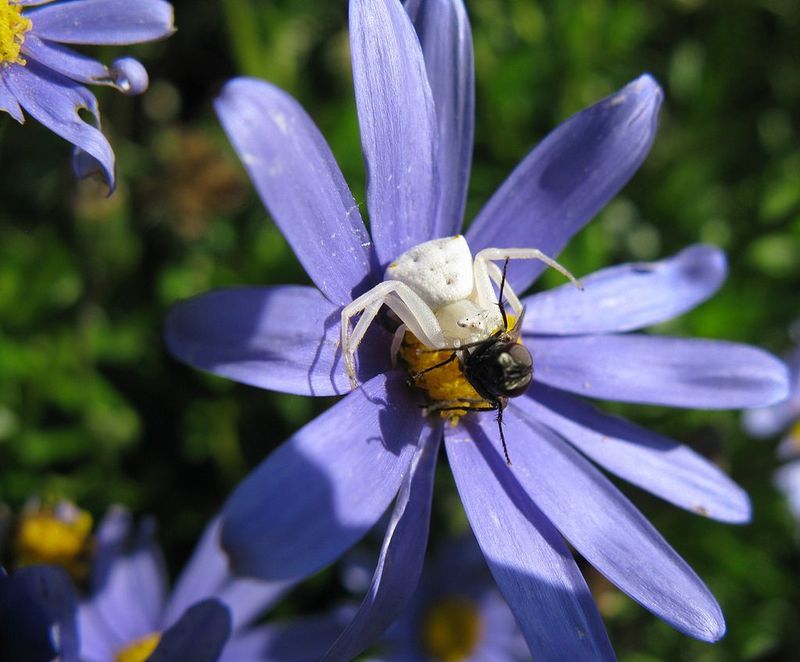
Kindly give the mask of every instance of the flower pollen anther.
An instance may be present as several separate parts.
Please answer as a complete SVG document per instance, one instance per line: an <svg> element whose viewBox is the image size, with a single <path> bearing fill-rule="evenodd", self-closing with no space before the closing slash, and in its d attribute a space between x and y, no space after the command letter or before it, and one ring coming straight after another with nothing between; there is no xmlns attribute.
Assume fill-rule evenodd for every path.
<svg viewBox="0 0 800 662"><path fill-rule="evenodd" d="M17 563L22 566L35 565L59 565L65 568L73 578L80 580L85 577L88 567L88 559L90 552L90 534L93 524L92 515L68 502L62 502L53 507L44 506L32 508L22 514L18 525L16 537Z"/></svg>
<svg viewBox="0 0 800 662"><path fill-rule="evenodd" d="M21 49L25 39L25 35L32 27L31 20L22 15L22 6L7 0L0 0L0 66L7 66L11 64L26 65L26 60L20 56Z"/></svg>
<svg viewBox="0 0 800 662"><path fill-rule="evenodd" d="M458 662L469 659L473 654L482 637L484 628L477 605L464 597L448 597L432 605L427 611L424 617L422 634L424 651L433 658L445 662Z"/></svg>
<svg viewBox="0 0 800 662"><path fill-rule="evenodd" d="M160 642L161 636L159 632L153 632L135 640L118 651L115 656L115 662L144 662L150 657L157 647Z"/></svg>

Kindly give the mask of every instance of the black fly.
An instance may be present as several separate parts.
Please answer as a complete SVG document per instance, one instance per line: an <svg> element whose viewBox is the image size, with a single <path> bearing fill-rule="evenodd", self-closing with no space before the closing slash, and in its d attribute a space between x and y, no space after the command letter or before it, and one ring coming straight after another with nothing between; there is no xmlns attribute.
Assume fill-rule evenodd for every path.
<svg viewBox="0 0 800 662"><path fill-rule="evenodd" d="M483 400L462 400L438 403L427 409L431 411L497 411L497 421L504 454L507 464L511 464L503 429L502 415L508 399L524 394L532 380L533 364L530 352L518 342L521 332L524 310L510 331L503 298L508 262L507 258L504 263L498 299L498 303L503 321L503 326L486 339L455 348L449 358L414 375L410 381L415 382L421 375L441 367L456 359L460 361L464 376Z"/></svg>

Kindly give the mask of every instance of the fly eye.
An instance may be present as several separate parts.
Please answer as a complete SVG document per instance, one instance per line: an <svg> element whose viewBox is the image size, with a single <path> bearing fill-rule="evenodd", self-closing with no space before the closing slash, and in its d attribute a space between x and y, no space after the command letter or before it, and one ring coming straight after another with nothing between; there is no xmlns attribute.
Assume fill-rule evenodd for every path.
<svg viewBox="0 0 800 662"><path fill-rule="evenodd" d="M502 387L503 394L507 397L517 397L525 393L532 379L532 358L529 351L522 345L514 343L503 352L499 359L503 368Z"/></svg>
<svg viewBox="0 0 800 662"><path fill-rule="evenodd" d="M532 368L533 361L530 353L526 347L520 344L514 343L507 351L507 353L511 358L514 364L520 369Z"/></svg>

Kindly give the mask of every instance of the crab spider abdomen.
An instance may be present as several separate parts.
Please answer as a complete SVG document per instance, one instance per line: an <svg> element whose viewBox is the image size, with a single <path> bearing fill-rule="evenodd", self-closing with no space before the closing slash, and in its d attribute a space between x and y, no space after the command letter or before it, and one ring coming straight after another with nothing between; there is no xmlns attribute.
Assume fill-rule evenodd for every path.
<svg viewBox="0 0 800 662"><path fill-rule="evenodd" d="M469 298L473 291L474 277L471 251L463 235L456 236L432 240L410 248L391 263L386 269L385 280L397 280L409 286L434 311L450 303Z"/></svg>

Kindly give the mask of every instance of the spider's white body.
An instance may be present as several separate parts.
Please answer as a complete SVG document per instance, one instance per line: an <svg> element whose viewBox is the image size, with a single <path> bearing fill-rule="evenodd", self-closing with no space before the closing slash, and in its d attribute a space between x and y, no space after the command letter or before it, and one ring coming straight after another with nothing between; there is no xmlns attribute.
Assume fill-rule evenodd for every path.
<svg viewBox="0 0 800 662"><path fill-rule="evenodd" d="M352 384L356 387L354 355L368 328L383 305L389 307L402 322L392 347L393 356L407 328L426 346L432 349L454 348L486 339L502 326L503 321L493 283L499 286L502 280L502 271L494 261L510 259L537 259L561 272L577 285L573 276L559 264L536 249L504 248L490 248L482 250L473 258L465 238L458 236L431 240L408 249L387 267L383 281L343 308L341 318L341 345L346 369ZM506 281L503 292L517 318L522 312L522 304ZM349 321L359 313L363 313L351 334Z"/></svg>

